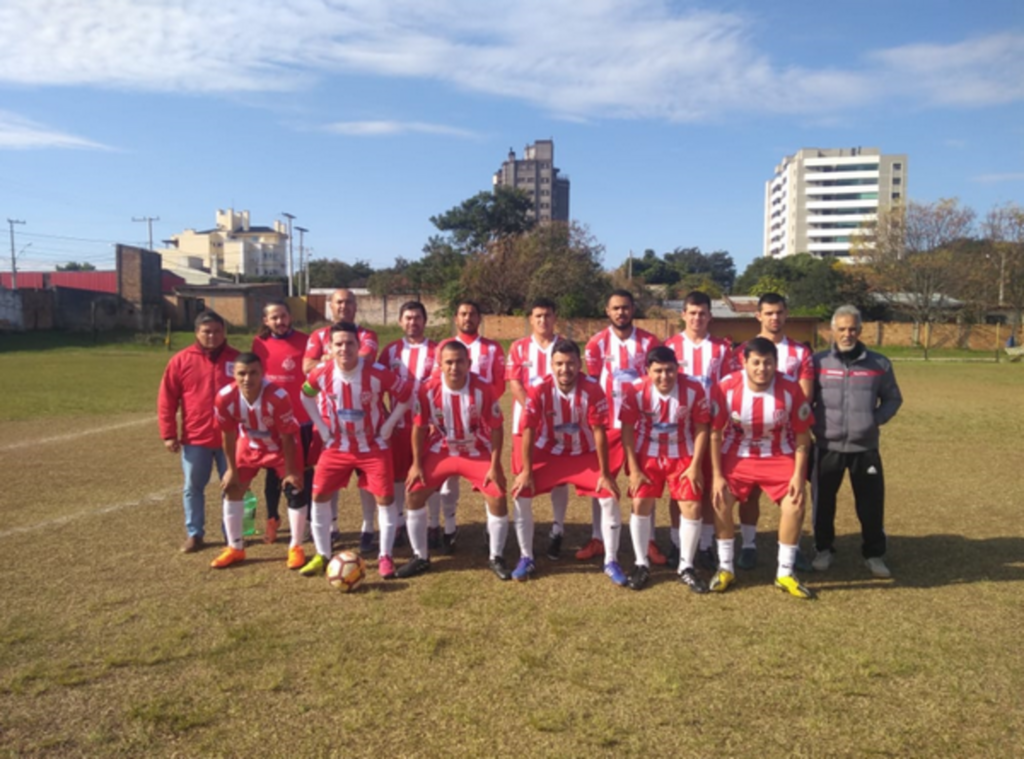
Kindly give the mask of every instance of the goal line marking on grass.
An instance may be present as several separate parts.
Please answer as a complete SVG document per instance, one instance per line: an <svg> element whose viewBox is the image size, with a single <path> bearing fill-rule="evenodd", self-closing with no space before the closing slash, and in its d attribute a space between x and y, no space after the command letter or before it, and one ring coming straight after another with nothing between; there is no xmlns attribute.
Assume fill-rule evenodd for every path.
<svg viewBox="0 0 1024 759"><path fill-rule="evenodd" d="M92 510L78 512L31 525L0 531L0 539L7 537L54 527L59 527L82 518L92 517L135 507L159 503L176 494L181 492L181 486L160 491L156 491L137 499L107 506Z"/></svg>
<svg viewBox="0 0 1024 759"><path fill-rule="evenodd" d="M62 442L93 434L99 434L142 424L152 423L157 417L151 416L141 419L79 431L62 435L23 441L0 447L0 452L4 452L39 445Z"/></svg>

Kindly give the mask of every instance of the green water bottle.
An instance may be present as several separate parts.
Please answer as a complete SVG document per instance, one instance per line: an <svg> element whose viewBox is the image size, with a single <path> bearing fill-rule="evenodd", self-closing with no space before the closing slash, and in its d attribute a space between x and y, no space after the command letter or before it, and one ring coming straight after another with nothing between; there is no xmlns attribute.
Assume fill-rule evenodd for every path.
<svg viewBox="0 0 1024 759"><path fill-rule="evenodd" d="M244 500L243 525L243 536L251 536L255 535L255 523L257 499L253 492L250 490L245 493Z"/></svg>

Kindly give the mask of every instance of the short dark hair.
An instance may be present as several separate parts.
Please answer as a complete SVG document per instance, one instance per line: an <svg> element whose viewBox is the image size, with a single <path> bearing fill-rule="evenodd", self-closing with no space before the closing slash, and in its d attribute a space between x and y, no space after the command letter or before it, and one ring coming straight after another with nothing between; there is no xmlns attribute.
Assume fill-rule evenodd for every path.
<svg viewBox="0 0 1024 759"><path fill-rule="evenodd" d="M551 310L552 312L557 313L557 306L556 302L549 298L543 297L538 297L532 301L529 310L529 314L532 314L533 310L538 308Z"/></svg>
<svg viewBox="0 0 1024 759"><path fill-rule="evenodd" d="M219 324L223 327L226 327L225 320L219 314L212 310L204 310L197 315L194 322L195 329L197 330L203 325L214 322Z"/></svg>
<svg viewBox="0 0 1024 759"><path fill-rule="evenodd" d="M575 341L565 338L561 338L557 340L552 348L552 355L556 353L567 355L573 355L582 360L580 349L578 345Z"/></svg>
<svg viewBox="0 0 1024 759"><path fill-rule="evenodd" d="M456 313L462 306L467 305L472 307L475 309L478 316L482 316L482 310L480 305L476 301L469 299L464 298L457 301L455 308Z"/></svg>
<svg viewBox="0 0 1024 759"><path fill-rule="evenodd" d="M439 354L444 351L449 349L453 349L463 354L468 358L469 354L469 351L467 346L459 340L455 339L449 339L441 347Z"/></svg>
<svg viewBox="0 0 1024 759"><path fill-rule="evenodd" d="M627 298L631 304L635 304L635 299L633 293L626 289L620 288L616 288L608 295L608 302L614 297L620 297Z"/></svg>
<svg viewBox="0 0 1024 759"><path fill-rule="evenodd" d="M753 352L763 356L770 356L778 362L778 353L777 348L774 342L767 338L758 336L746 342L743 351L744 360L748 359Z"/></svg>
<svg viewBox="0 0 1024 759"><path fill-rule="evenodd" d="M237 364L247 364L245 365L256 363L262 366L262 362L260 358L257 354L250 352L244 352L239 354L233 361Z"/></svg>
<svg viewBox="0 0 1024 759"><path fill-rule="evenodd" d="M667 346L662 345L652 349L647 353L645 366L648 368L653 364L657 363L662 364L673 364L678 366L678 359L674 351Z"/></svg>
<svg viewBox="0 0 1024 759"><path fill-rule="evenodd" d="M787 307L787 302L784 296L778 293L772 292L766 292L759 297L757 304L758 311L760 311L763 305L782 305L783 307Z"/></svg>
<svg viewBox="0 0 1024 759"><path fill-rule="evenodd" d="M403 316L406 311L413 310L419 311L425 320L428 318L426 309L423 303L414 300L412 301L407 301L400 306L399 313L399 319Z"/></svg>
<svg viewBox="0 0 1024 759"><path fill-rule="evenodd" d="M684 297L683 306L684 311L689 306L706 306L710 312L711 306L711 300L708 294L697 290L695 290L690 292Z"/></svg>
<svg viewBox="0 0 1024 759"><path fill-rule="evenodd" d="M291 313L290 308L285 300L278 299L273 299L264 304L262 311L265 316L268 310L273 307L283 307L290 315Z"/></svg>
<svg viewBox="0 0 1024 759"><path fill-rule="evenodd" d="M332 336L338 332L348 332L358 336L358 329L357 325L351 322L340 321L331 325L330 332Z"/></svg>

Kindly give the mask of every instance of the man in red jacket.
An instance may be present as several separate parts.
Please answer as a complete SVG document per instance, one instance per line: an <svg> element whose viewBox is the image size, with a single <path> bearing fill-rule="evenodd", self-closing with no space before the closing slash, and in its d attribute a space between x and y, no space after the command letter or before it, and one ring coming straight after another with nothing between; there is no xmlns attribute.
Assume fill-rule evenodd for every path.
<svg viewBox="0 0 1024 759"><path fill-rule="evenodd" d="M196 343L176 354L168 364L161 382L158 401L158 415L161 436L168 451L173 454L181 453L184 482L183 501L188 537L180 550L189 553L200 550L204 544L205 504L205 488L209 481L215 461L221 477L227 468L214 413L214 400L219 390L233 381L233 363L238 351L227 344L224 319L210 310L200 313L195 322ZM180 408L182 420L180 434L177 418Z"/></svg>

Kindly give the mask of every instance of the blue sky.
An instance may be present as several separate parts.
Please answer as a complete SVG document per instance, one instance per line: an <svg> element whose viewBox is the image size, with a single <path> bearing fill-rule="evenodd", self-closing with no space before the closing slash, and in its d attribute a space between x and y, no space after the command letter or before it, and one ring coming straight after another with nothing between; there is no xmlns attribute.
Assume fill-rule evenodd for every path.
<svg viewBox="0 0 1024 759"><path fill-rule="evenodd" d="M866 0L846 4L751 0L697 3L662 0L522 0L514 4L472 0L0 0L0 221L15 217L21 269L47 268L71 259L112 267L114 242L145 243L147 227L131 217L158 216L153 235L158 240L187 228L210 228L217 208L249 209L254 224L269 225L285 211L295 214L314 256L391 265L396 255L415 260L433 229L428 218L487 188L507 152L542 138L555 139L556 165L571 178L571 212L604 246L609 268L634 251L692 246L731 252L740 271L762 251L764 183L782 158L802 147L875 147L909 156L908 195L921 202L956 196L982 214L1001 202L1024 203L1024 4L1017 0ZM0 268L10 266L7 234L0 245Z"/></svg>

